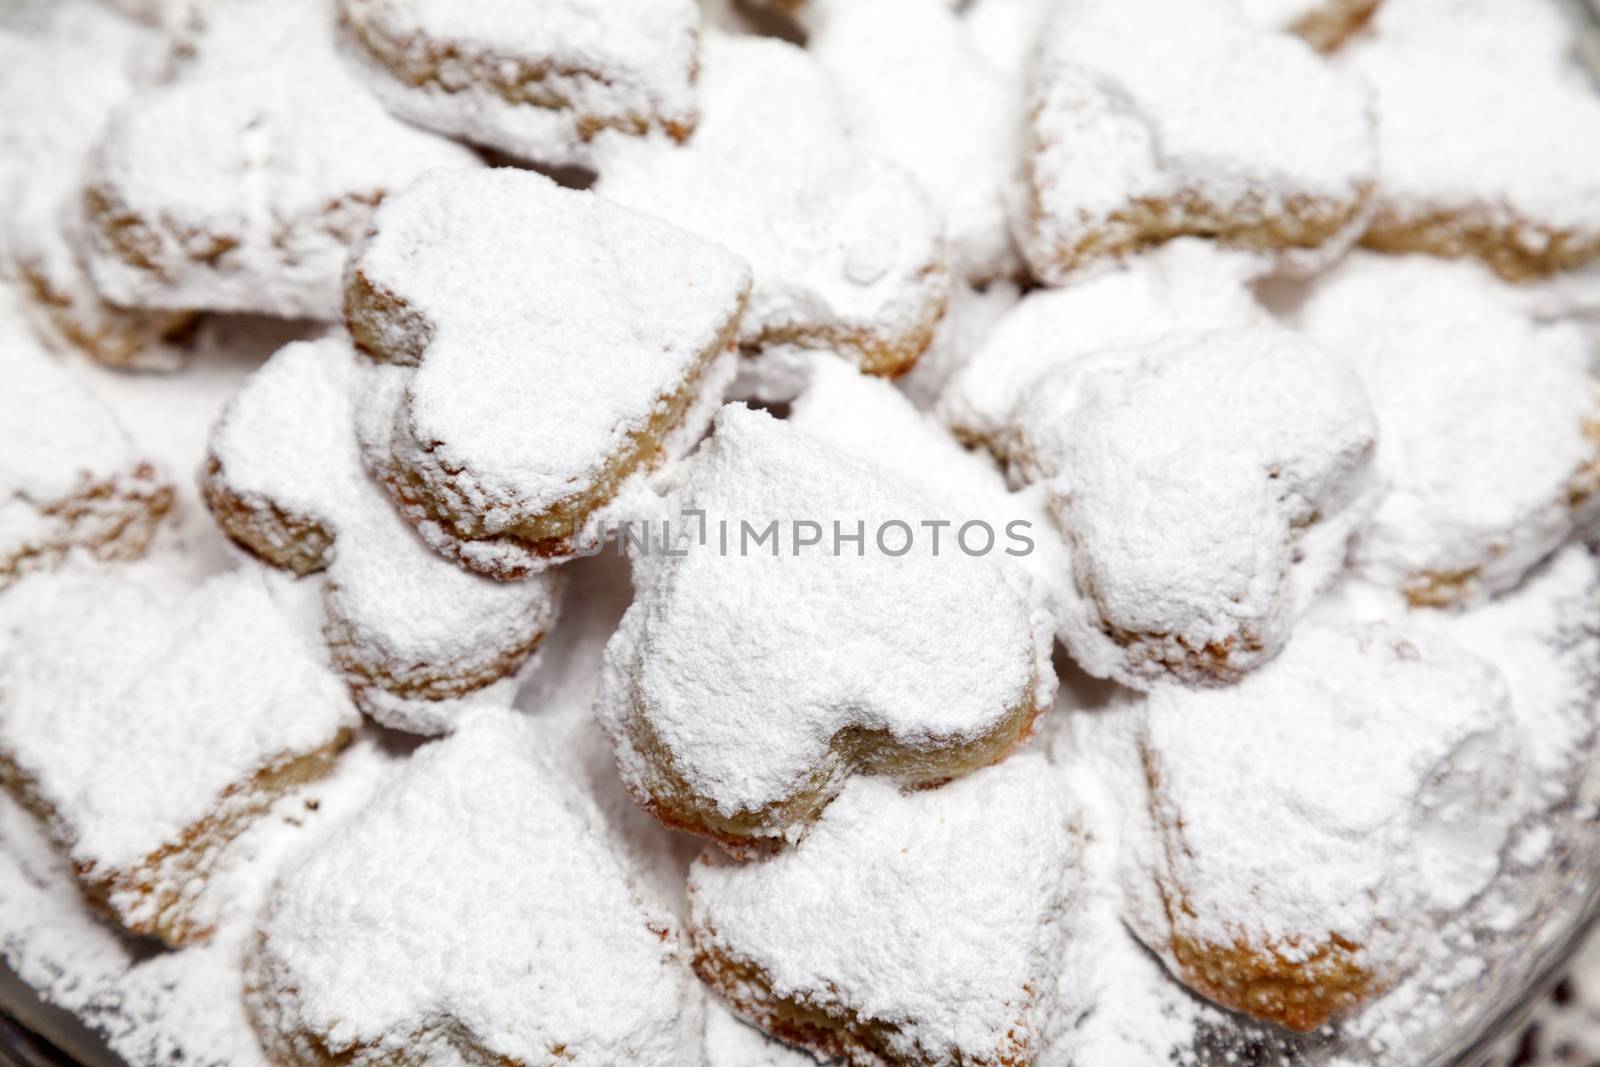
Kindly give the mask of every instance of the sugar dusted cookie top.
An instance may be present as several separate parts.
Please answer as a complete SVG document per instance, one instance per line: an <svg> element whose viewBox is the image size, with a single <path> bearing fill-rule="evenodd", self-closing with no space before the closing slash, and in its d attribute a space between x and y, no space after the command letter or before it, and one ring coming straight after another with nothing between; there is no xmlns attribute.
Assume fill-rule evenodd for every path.
<svg viewBox="0 0 1600 1067"><path fill-rule="evenodd" d="M1232 687L1200 690L1166 687L1151 693L1140 739L1156 833L1147 846L1130 852L1131 922L1136 932L1191 985L1233 1007L1304 1029L1386 987L1402 972L1434 909L1458 909L1484 888L1499 868L1501 847L1519 811L1519 749L1506 681L1498 670L1449 642L1376 624L1304 626L1278 660Z"/></svg>
<svg viewBox="0 0 1600 1067"><path fill-rule="evenodd" d="M1074 600L1062 622L1067 645L1087 671L1142 688L1172 677L1189 683L1231 681L1270 658L1286 642L1294 620L1343 566L1350 541L1377 502L1371 466L1377 427L1359 381L1342 363L1295 333L1279 328L1171 334L1152 344L1105 351L1057 366L1037 381L1018 411L1012 466L1028 481L1044 482L1057 523L1072 547Z"/></svg>
<svg viewBox="0 0 1600 1067"><path fill-rule="evenodd" d="M553 1051L564 1062L594 1065L696 1063L701 1017L672 914L642 899L635 874L607 841L597 810L534 730L518 717L501 713L478 717L450 738L422 750L372 804L285 874L267 908L249 976L249 1004L260 1037L279 1062L315 1062L330 1054L357 1064L412 1062L547 1062Z"/></svg>
<svg viewBox="0 0 1600 1067"><path fill-rule="evenodd" d="M1592 513L1600 478L1600 397L1590 366L1594 347L1574 322L1540 322L1522 311L1511 288L1474 263L1359 255L1319 282L1299 313L1304 330L1355 368L1371 397L1380 423L1379 465L1391 488L1370 530L1357 544L1356 564L1371 578L1406 592L1415 604L1442 606L1509 589Z"/></svg>
<svg viewBox="0 0 1600 1067"><path fill-rule="evenodd" d="M686 555L635 558L635 600L610 646L598 714L617 747L619 767L635 796L665 821L734 842L782 836L812 819L854 772L878 773L908 783L941 781L1002 757L1024 738L1054 692L1049 621L1019 577L994 559L958 551L948 530L938 555L920 519L944 516L931 502L762 413L725 407L681 492L667 502L676 537L684 535L682 509L704 510L707 541L690 540ZM817 522L822 540L803 546L794 519ZM832 538L835 521L846 535L864 529L862 547ZM914 528L909 551L904 533L894 521ZM762 544L753 539L772 523L772 536Z"/></svg>
<svg viewBox="0 0 1600 1067"><path fill-rule="evenodd" d="M362 402L367 459L432 543L479 570L507 575L543 566L538 557L566 552L590 512L611 499L632 472L656 465L666 437L683 425L700 396L720 389L716 368L728 348L750 278L740 258L683 230L584 192L567 190L530 171L500 170L431 174L378 209L370 236L351 258L346 312L359 347L398 371L368 388Z"/></svg>
<svg viewBox="0 0 1600 1067"><path fill-rule="evenodd" d="M179 943L205 935L180 914L199 871L213 856L185 859L191 849L213 851L239 829L237 821L284 787L272 778L312 770L359 720L342 683L327 667L309 629L307 594L248 566L188 588L153 569L37 577L7 592L4 601L0 647L0 774L46 817L52 836L72 860L79 876L129 927Z"/></svg>
<svg viewBox="0 0 1600 1067"><path fill-rule="evenodd" d="M1184 238L1057 290L1034 290L996 322L938 399L941 418L961 437L984 445L1003 456L1015 432L1014 411L1036 382L1051 367L1099 350L1150 343L1170 333L1247 326L1269 320L1246 283L1261 269L1255 257L1219 249L1204 240Z"/></svg>
<svg viewBox="0 0 1600 1067"><path fill-rule="evenodd" d="M201 55L190 72L129 101L112 120L92 155L85 183L87 264L103 295L119 304L155 308L259 313L290 318L336 319L341 305L339 282L348 246L365 231L373 203L429 169L480 166L471 151L395 120L344 70L328 42L330 13L320 4L293 3L288 13L258 2L211 12L223 25L199 41ZM262 41L239 40L261 23L263 40L284 42L282 51L269 50ZM284 29L299 26L305 41Z"/></svg>
<svg viewBox="0 0 1600 1067"><path fill-rule="evenodd" d="M1387 5L1375 21L1374 34L1351 49L1346 66L1374 85L1381 161L1374 221L1363 242L1381 250L1478 257L1513 280L1570 268L1600 256L1600 104L1589 76L1572 58L1572 31L1557 4L1508 0L1415 0Z"/></svg>
<svg viewBox="0 0 1600 1067"><path fill-rule="evenodd" d="M804 50L777 40L707 31L699 87L703 118L687 143L606 135L597 146L598 191L606 197L672 221L749 259L755 280L739 334L739 344L749 352L782 343L835 350L871 372L892 375L908 368L927 345L947 299L940 220L914 179L900 167L868 152L850 136L841 102L823 70Z"/></svg>
<svg viewBox="0 0 1600 1067"><path fill-rule="evenodd" d="M768 1030L828 1055L916 1064L1034 1063L1056 995L1079 879L1074 819L1051 764L1038 753L1025 753L937 790L904 792L879 778L853 780L796 846L772 857L737 864L708 849L689 876L696 969L715 991ZM824 1016L820 1024L794 1025L813 1012Z"/></svg>
<svg viewBox="0 0 1600 1067"><path fill-rule="evenodd" d="M659 129L681 140L697 122L695 87L700 16L695 0L635 0L619 5L600 0L490 0L465 4L446 0L340 0L340 17L352 52L366 63L372 88L397 115L448 135L496 148L528 161L569 165L586 161L589 141L603 128L636 135Z"/></svg>
<svg viewBox="0 0 1600 1067"><path fill-rule="evenodd" d="M1036 274L1054 284L1094 257L1118 256L1185 233L1211 236L1247 247L1301 251L1347 247L1374 178L1377 163L1368 96L1359 79L1330 68L1301 41L1250 25L1231 0L1209 0L1175 5L1159 0L1065 0L1052 16L1035 68L1027 140L1028 201L1021 224L1023 247Z"/></svg>
<svg viewBox="0 0 1600 1067"><path fill-rule="evenodd" d="M806 14L807 48L836 84L850 127L858 143L905 166L919 180L943 218L955 272L976 282L1020 274L1021 267L1007 224L1005 196L1016 175L1022 115L1003 73L989 66L966 36L960 15L946 4L924 0L892 0L869 3L829 0L811 5Z"/></svg>
<svg viewBox="0 0 1600 1067"><path fill-rule="evenodd" d="M173 506L173 487L158 466L139 452L115 417L75 378L42 349L16 311L13 294L0 289L0 424L6 428L6 446L0 450L0 589L26 571L51 565L76 546L105 558L131 558L143 553L158 523Z"/></svg>
<svg viewBox="0 0 1600 1067"><path fill-rule="evenodd" d="M1327 51L1334 49L1365 26L1380 5L1381 0L1240 0L1239 6L1251 22L1264 28L1283 30L1295 33L1320 50Z"/></svg>
<svg viewBox="0 0 1600 1067"><path fill-rule="evenodd" d="M211 436L202 492L224 530L263 558L300 573L327 570L324 633L332 645L335 661L360 695L374 689L420 700L428 715L400 714L392 701L362 701L387 725L429 733L445 732L453 719L449 698L465 696L513 672L553 623L560 593L554 577L542 575L518 582L498 582L466 571L428 549L361 464L351 400L366 370L344 337L287 346L255 373L227 407Z"/></svg>

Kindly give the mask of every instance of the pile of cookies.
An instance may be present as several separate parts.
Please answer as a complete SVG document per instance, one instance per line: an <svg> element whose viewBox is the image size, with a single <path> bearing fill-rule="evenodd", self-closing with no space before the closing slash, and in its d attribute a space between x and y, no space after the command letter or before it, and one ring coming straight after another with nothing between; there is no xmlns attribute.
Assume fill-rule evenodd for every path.
<svg viewBox="0 0 1600 1067"><path fill-rule="evenodd" d="M1509 992L1600 880L1594 747L1600 712L1600 334L1600 94L1576 58L1577 25L1550 0L18 0L0 15L0 955L133 1063L588 1065L955 1067L1422 1062Z"/></svg>

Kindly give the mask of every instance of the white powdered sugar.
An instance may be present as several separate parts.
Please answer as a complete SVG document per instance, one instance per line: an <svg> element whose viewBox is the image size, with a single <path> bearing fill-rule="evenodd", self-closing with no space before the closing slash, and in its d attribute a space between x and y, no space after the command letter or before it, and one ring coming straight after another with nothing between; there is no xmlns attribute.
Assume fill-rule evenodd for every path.
<svg viewBox="0 0 1600 1067"><path fill-rule="evenodd" d="M1572 32L1557 4L1514 0L1407 0L1384 5L1370 38L1353 47L1345 65L1372 84L1376 92L1381 167L1376 197L1377 215L1365 241L1376 248L1478 256L1511 278L1571 267L1600 255L1600 104L1589 76L1572 59Z"/></svg>
<svg viewBox="0 0 1600 1067"><path fill-rule="evenodd" d="M366 70L371 88L397 116L439 132L500 150L524 160L551 165L583 164L590 158L590 141L603 128L633 135L659 129L681 140L696 126L695 90L700 14L695 0L633 0L620 6L600 0L483 0L465 5L448 0L339 0L340 16L349 50Z"/></svg>
<svg viewBox="0 0 1600 1067"><path fill-rule="evenodd" d="M1521 311L1509 287L1475 264L1453 264L1422 257L1392 258L1361 254L1318 283L1298 313L1305 331L1348 360L1366 384L1381 425L1378 462L1391 488L1370 529L1358 542L1356 563L1366 576L1406 592L1416 604L1448 605L1513 587L1529 569L1570 536L1589 512L1600 481L1600 398L1590 367L1595 348L1572 322L1539 322Z"/></svg>
<svg viewBox="0 0 1600 1067"><path fill-rule="evenodd" d="M910 783L942 780L1001 757L1021 740L1053 694L1048 615L1035 604L1020 576L994 559L958 550L949 530L939 551L917 526L924 514L941 509L897 483L758 412L725 407L684 488L667 502L678 543L674 553L635 558L636 599L607 651L607 675L596 710L618 749L618 764L631 791L661 818L732 841L779 836L814 816L856 771L875 772ZM677 524L695 508L704 512L704 539ZM834 530L853 536L860 529L861 542L835 540Z"/></svg>
<svg viewBox="0 0 1600 1067"><path fill-rule="evenodd" d="M1342 363L1299 335L1279 327L1170 335L1156 343L1102 352L1059 365L1036 382L1018 410L1011 466L1026 481L1044 485L1052 513L1071 546L1073 581L1061 621L1064 642L1089 673L1143 688L1170 677L1192 683L1231 681L1271 658L1289 637L1294 620L1343 567L1350 540L1377 504L1372 462L1377 426L1359 381Z"/></svg>
<svg viewBox="0 0 1600 1067"><path fill-rule="evenodd" d="M769 1037L757 1028L742 1021L713 997L707 1003L704 1041L707 1067L816 1067L817 1060L806 1052Z"/></svg>
<svg viewBox="0 0 1600 1067"><path fill-rule="evenodd" d="M40 576L9 591L4 602L5 649L0 664L0 761L12 786L46 817L53 836L95 895L126 925L180 944L206 935L186 922L184 903L218 847L284 788L273 783L274 773L308 777L316 768L294 769L303 761L325 760L357 720L343 688L302 633L306 594L246 567L187 590L151 569L132 573Z"/></svg>
<svg viewBox="0 0 1600 1067"><path fill-rule="evenodd" d="M750 261L755 281L739 332L740 346L752 351L786 342L835 350L874 373L893 374L907 369L927 345L948 297L940 220L915 180L900 167L867 151L851 137L842 100L817 61L795 46L776 40L706 31L700 77L701 123L686 144L605 134L596 144L597 191L609 198L669 220L737 252Z"/></svg>
<svg viewBox="0 0 1600 1067"><path fill-rule="evenodd" d="M324 632L335 660L365 709L387 725L427 733L445 732L460 714L460 700L514 673L554 622L560 591L554 576L542 575L516 582L499 582L466 571L429 550L361 465L351 403L364 363L343 337L285 347L249 380L225 410L211 438L208 468L202 480L208 503L226 531L267 560L302 573L326 569Z"/></svg>
<svg viewBox="0 0 1600 1067"><path fill-rule="evenodd" d="M84 234L87 264L99 290L118 304L150 308L261 313L290 318L334 319L341 308L340 279L348 246L363 234L375 202L428 169L481 165L471 151L395 120L343 69L330 44L332 11L322 2L298 0L290 10L256 1L213 11L220 26L199 40L200 59L174 82L144 91L118 110L91 156L83 194L88 216Z"/></svg>
<svg viewBox="0 0 1600 1067"><path fill-rule="evenodd" d="M704 424L699 398L718 395L732 364L725 358L750 274L738 257L668 224L528 172L497 170L432 174L378 209L371 235L351 259L348 310L358 344L392 370L375 378L359 403L367 461L433 546L486 573L506 578L544 567L551 556L569 555L591 511L609 502L632 473L657 466L671 434L695 434Z"/></svg>
<svg viewBox="0 0 1600 1067"><path fill-rule="evenodd" d="M836 83L853 133L860 144L903 165L917 178L943 216L954 268L961 276L979 283L1020 273L1021 266L1008 229L1005 192L1016 177L1022 118L1019 102L1003 74L989 65L969 41L958 13L937 0L890 0L865 4L839 0L811 4L805 13L808 49Z"/></svg>
<svg viewBox="0 0 1600 1067"><path fill-rule="evenodd" d="M0 83L0 155L0 187L12 209L0 225L0 270L19 285L22 306L47 342L57 348L78 347L105 363L147 369L169 369L182 362L182 354L166 340L188 322L182 313L142 312L106 303L92 284L73 241L82 228L82 183L85 158L113 108L141 85L162 74L172 48L166 37L89 0L68 0L53 7L48 22L25 33L0 31L0 49L7 75Z"/></svg>
<svg viewBox="0 0 1600 1067"><path fill-rule="evenodd" d="M820 355L811 361L806 389L792 404L787 423L927 498L942 514L923 516L929 522L949 521L946 537L958 537L965 522L986 522L1004 546L999 558L1030 575L1049 603L1053 616L1060 617L1071 597L1071 558L1048 510L1043 487L1010 492L996 461L986 453L965 448L930 416L917 411L892 384L858 374L842 362Z"/></svg>
<svg viewBox="0 0 1600 1067"><path fill-rule="evenodd" d="M1185 233L1209 235L1248 247L1338 250L1351 242L1377 166L1367 90L1358 79L1330 68L1300 41L1250 25L1232 0L1202 0L1177 5L1161 0L1062 0L1049 23L1034 74L1026 145L1028 192L1018 234L1034 273L1057 284L1081 264L1099 256L1116 256Z"/></svg>
<svg viewBox="0 0 1600 1067"><path fill-rule="evenodd" d="M855 779L795 846L775 856L738 863L710 849L693 866L689 887L697 971L736 1009L772 1030L849 1061L944 1065L1035 1062L1057 995L1078 880L1074 821L1049 763L1040 753L1025 753L937 790L906 793L881 779ZM811 1022L785 1030L790 1011Z"/></svg>
<svg viewBox="0 0 1600 1067"><path fill-rule="evenodd" d="M114 416L85 387L41 349L14 309L14 294L0 288L0 425L6 430L6 445L0 452L0 590L27 571L51 567L76 547L103 558L130 558L143 554L158 524L173 506L174 490L159 466L138 451Z"/></svg>
<svg viewBox="0 0 1600 1067"><path fill-rule="evenodd" d="M1375 623L1304 627L1278 660L1231 688L1196 690L1166 687L1150 695L1139 741L1149 782L1154 836L1130 852L1131 923L1140 936L1192 985L1239 1008L1304 1029L1388 986L1406 970L1435 915L1460 910L1485 888L1499 869L1501 849L1520 808L1519 748L1507 682L1497 669L1446 641ZM1286 982L1232 973L1219 959L1274 958L1302 970ZM1310 1002L1296 1000L1296 983L1310 987Z"/></svg>
<svg viewBox="0 0 1600 1067"><path fill-rule="evenodd" d="M685 1063L696 1059L702 1023L672 913L641 898L633 870L606 844L601 815L538 733L512 715L490 713L473 719L450 738L424 749L370 806L284 875L268 905L250 972L249 1004L262 1039L280 1062L317 1062L330 1055L358 1065L412 1058L432 1063L541 1062L553 1057L577 1064Z"/></svg>
<svg viewBox="0 0 1600 1067"><path fill-rule="evenodd" d="M1179 239L1159 249L1056 290L1034 290L993 325L939 398L940 415L961 437L983 443L1003 457L1011 441L1015 408L1049 368L1099 350L1151 343L1170 333L1240 327L1269 321L1246 284L1261 268L1255 257L1221 250L1200 239Z"/></svg>

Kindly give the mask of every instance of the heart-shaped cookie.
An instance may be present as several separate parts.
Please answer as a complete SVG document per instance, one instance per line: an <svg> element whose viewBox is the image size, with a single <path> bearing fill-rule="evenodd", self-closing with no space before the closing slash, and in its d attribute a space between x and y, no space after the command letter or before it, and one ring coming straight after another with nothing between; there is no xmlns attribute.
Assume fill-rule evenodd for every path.
<svg viewBox="0 0 1600 1067"><path fill-rule="evenodd" d="M461 699L517 671L553 624L560 598L556 576L544 573L516 582L498 582L459 567L428 549L362 465L353 418L352 395L367 364L343 337L286 346L249 379L227 407L212 433L201 485L203 498L225 532L267 561L300 574L326 571L323 632L335 661L366 711L389 726L424 733L447 733L461 709Z"/></svg>
<svg viewBox="0 0 1600 1067"><path fill-rule="evenodd" d="M790 836L820 812L854 773L878 774L903 784L936 784L1003 758L1025 739L1054 694L1050 617L1024 576L996 559L1012 545L1001 530L958 527L940 504L760 412L725 407L682 489L666 503L667 544L634 558L636 598L609 646L597 711L615 746L624 779L637 799L665 823L709 835L735 846Z"/></svg>
<svg viewBox="0 0 1600 1067"><path fill-rule="evenodd" d="M701 431L733 366L731 344L750 275L739 258L691 234L588 193L564 189L536 173L508 170L431 174L378 208L370 236L351 258L346 317L358 346L393 372L372 377L358 404L367 463L430 544L473 569L500 578L519 578L577 551L593 513L614 499L634 475L652 470Z"/></svg>

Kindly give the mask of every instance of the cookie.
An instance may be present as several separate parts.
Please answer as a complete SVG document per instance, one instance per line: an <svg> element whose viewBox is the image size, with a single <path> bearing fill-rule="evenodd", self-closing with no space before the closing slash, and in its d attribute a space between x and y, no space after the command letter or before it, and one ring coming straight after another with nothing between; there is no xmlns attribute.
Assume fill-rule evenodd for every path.
<svg viewBox="0 0 1600 1067"><path fill-rule="evenodd" d="M340 279L349 246L365 232L374 204L427 170L481 166L471 151L393 119L342 67L332 48L325 6L299 2L286 11L276 5L244 4L221 15L214 48L202 37L200 58L177 80L142 92L116 112L90 156L83 188L85 261L100 293L119 305L161 310L245 312L288 318L337 319L341 305ZM234 42L260 24L261 41Z"/></svg>
<svg viewBox="0 0 1600 1067"><path fill-rule="evenodd" d="M1372 84L1376 94L1380 164L1374 216L1361 241L1375 250L1479 258L1508 280L1520 280L1574 268L1600 257L1600 103L1589 75L1572 60L1572 31L1557 4L1434 0L1386 7L1375 23L1373 37L1351 50L1346 66Z"/></svg>
<svg viewBox="0 0 1600 1067"><path fill-rule="evenodd" d="M606 841L597 810L527 721L502 713L477 717L451 737L419 752L369 806L283 875L261 919L260 935L247 966L247 1007L271 1062L291 1067L333 1064L667 1064L699 1062L701 1012L672 911L642 893L637 874Z"/></svg>
<svg viewBox="0 0 1600 1067"><path fill-rule="evenodd" d="M461 700L517 672L554 623L560 589L553 574L500 583L465 570L429 550L363 467L354 427L353 398L364 370L346 338L340 337L285 347L253 375L226 408L212 433L201 481L202 496L225 532L264 560L300 575L325 571L323 632L335 663L365 711L389 726L424 733L445 732L453 725Z"/></svg>
<svg viewBox="0 0 1600 1067"><path fill-rule="evenodd" d="M936 407L942 420L962 440L984 446L1002 460L1009 454L1016 429L1015 410L1049 368L1096 351L1149 344L1171 333L1245 327L1271 321L1248 286L1261 267L1255 256L1219 249L1214 244L1194 238L1182 238L1060 288L1032 290L988 329L940 394Z"/></svg>
<svg viewBox="0 0 1600 1067"><path fill-rule="evenodd" d="M17 282L21 309L51 348L78 350L107 365L148 370L172 369L183 361L177 344L193 322L189 313L128 309L107 302L92 284L74 242L82 227L81 189L85 157L111 111L131 94L158 76L172 47L166 36L127 20L100 3L67 1L50 7L48 20L28 32L0 30L0 59L8 73L0 89L0 150L9 160L0 166L0 190L6 191L10 210L0 230L0 270Z"/></svg>
<svg viewBox="0 0 1600 1067"><path fill-rule="evenodd" d="M791 404L787 424L928 500L931 510L921 518L928 522L947 521L958 538L962 527L971 522L985 524L1005 540L1008 550L998 554L1003 563L1029 578L1055 618L1061 617L1071 599L1071 558L1051 516L1042 485L1012 492L998 463L985 451L965 448L933 417L917 410L893 383L859 374L842 362L819 353L811 360L804 389Z"/></svg>
<svg viewBox="0 0 1600 1067"><path fill-rule="evenodd" d="M581 550L594 515L634 481L689 445L704 426L732 369L731 343L750 279L739 258L678 228L526 171L500 170L431 174L378 208L369 237L353 255L347 281L347 321L358 347L384 366L357 402L367 464L430 545L476 571L506 580L522 577Z"/></svg>
<svg viewBox="0 0 1600 1067"><path fill-rule="evenodd" d="M327 772L360 717L304 630L304 593L247 566L191 588L143 565L128 571L36 576L8 591L0 601L0 780L44 822L92 902L127 929L177 947L207 939L212 925L194 899L225 846L284 793Z"/></svg>
<svg viewBox="0 0 1600 1067"><path fill-rule="evenodd" d="M806 7L807 49L837 85L852 134L863 147L897 162L914 175L943 219L954 274L975 284L1022 275L1022 265L1008 229L1006 199L1017 170L1021 116L1017 99L1004 75L984 61L967 37L959 13L938 0L895 0L865 4L828 0Z"/></svg>
<svg viewBox="0 0 1600 1067"><path fill-rule="evenodd" d="M1087 672L1143 689L1172 679L1187 684L1229 684L1272 658L1287 640L1296 620L1343 567L1352 538L1370 517L1380 489L1372 464L1378 428L1360 382L1343 363L1290 330L1262 327L1172 335L1151 344L1099 353L1060 365L1037 381L1018 410L1011 469L1025 481L1044 484L1052 513L1071 550L1072 579L1060 621L1063 642Z"/></svg>
<svg viewBox="0 0 1600 1067"><path fill-rule="evenodd" d="M636 136L656 131L681 142L694 130L697 117L695 90L700 14L695 0L641 0L619 7L597 0L497 0L465 6L437 0L339 0L339 19L351 51L361 62L372 90L395 115L425 128L545 165L577 165L589 160L591 142L602 129Z"/></svg>
<svg viewBox="0 0 1600 1067"><path fill-rule="evenodd" d="M1519 751L1506 681L1497 669L1448 642L1378 624L1305 626L1277 660L1229 689L1163 688L1151 693L1140 737L1153 832L1145 847L1129 850L1130 926L1185 984L1226 1007L1297 1030L1308 1030L1379 995L1404 974L1420 942L1435 936L1434 915L1463 907L1493 878L1516 811Z"/></svg>
<svg viewBox="0 0 1600 1067"><path fill-rule="evenodd" d="M637 800L666 824L716 838L737 850L750 850L796 834L822 811L854 773L869 773L906 785L934 785L1002 759L1025 740L1055 691L1049 618L1026 581L983 550L1001 553L1004 542L971 534L962 550L957 529L946 530L939 549L921 520L942 517L938 505L766 415L733 404L721 412L683 487L663 505L665 546L634 554L635 599L609 646L597 713L616 747L622 777Z"/></svg>
<svg viewBox="0 0 1600 1067"><path fill-rule="evenodd" d="M1176 5L1160 0L1067 0L1058 6L1045 33L1034 72L1024 148L1025 194L1018 221L1021 245L1037 278L1056 285L1092 260L1121 257L1184 234L1212 237L1226 244L1268 251L1303 269L1336 257L1360 235L1377 168L1369 94L1360 79L1327 66L1304 42L1251 25L1232 0L1212 0Z"/></svg>
<svg viewBox="0 0 1600 1067"><path fill-rule="evenodd" d="M908 369L928 345L947 301L949 283L938 216L910 173L866 150L851 137L843 104L824 71L801 49L778 40L705 31L700 77L701 122L686 143L606 135L596 143L597 192L618 202L671 221L750 260L753 288L738 333L739 346L751 355L782 344L835 351L870 373L894 376Z"/></svg>
<svg viewBox="0 0 1600 1067"><path fill-rule="evenodd" d="M28 571L51 568L74 549L107 561L142 556L174 501L174 488L157 464L140 454L111 413L41 347L14 311L11 294L0 289L0 424L8 429L8 442L0 461L0 590Z"/></svg>
<svg viewBox="0 0 1600 1067"><path fill-rule="evenodd" d="M740 864L709 848L692 868L689 885L695 969L713 991L767 1032L847 1064L939 1067L1038 1063L1056 996L1080 881L1073 818L1046 758L1028 752L935 791L903 792L881 778L854 779L793 849Z"/></svg>
<svg viewBox="0 0 1600 1067"><path fill-rule="evenodd" d="M1333 51L1355 34L1365 28L1379 7L1381 0L1241 0L1240 5L1249 21L1265 28L1284 30L1295 34L1320 51Z"/></svg>
<svg viewBox="0 0 1600 1067"><path fill-rule="evenodd" d="M1416 606L1452 606L1506 590L1596 514L1600 474L1600 391L1590 369L1595 347L1575 322L1541 321L1521 310L1518 293L1475 263L1448 263L1428 258L1360 255L1318 283L1298 313L1304 329L1357 370L1371 396L1381 428L1378 464L1391 487L1371 526L1357 544L1354 563L1370 579L1402 590Z"/></svg>

